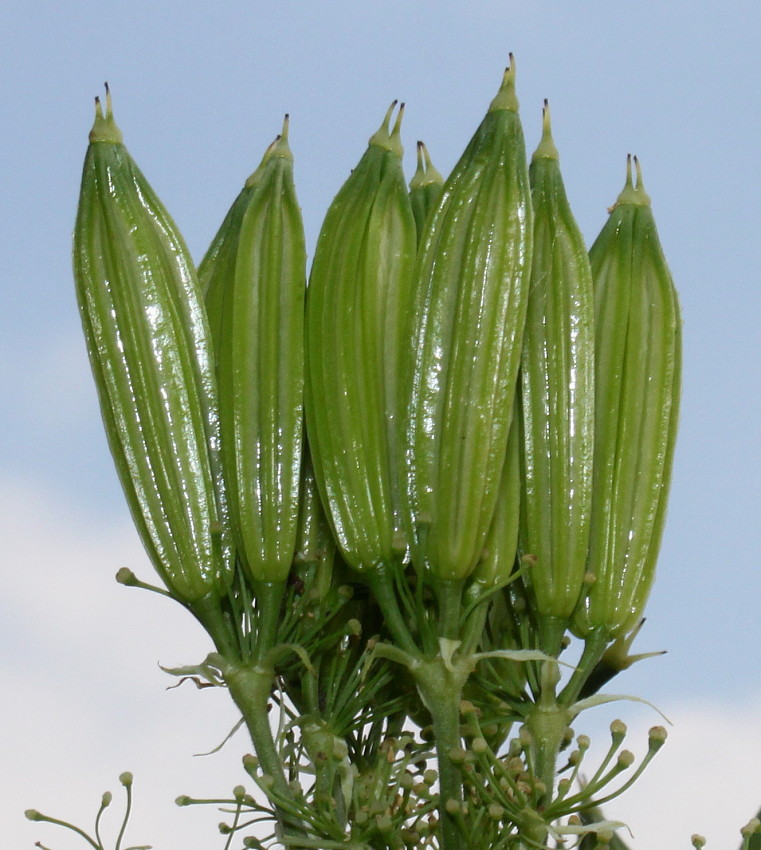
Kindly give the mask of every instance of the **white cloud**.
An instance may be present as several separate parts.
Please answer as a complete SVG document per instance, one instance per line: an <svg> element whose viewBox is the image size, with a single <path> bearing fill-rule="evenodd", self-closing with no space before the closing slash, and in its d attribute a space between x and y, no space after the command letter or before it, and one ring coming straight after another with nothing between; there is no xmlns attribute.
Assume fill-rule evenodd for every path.
<svg viewBox="0 0 761 850"><path fill-rule="evenodd" d="M210 809L178 809L173 802L178 793L223 796L244 779L239 760L247 745L243 732L220 754L202 759L192 755L216 747L233 725L237 716L225 693L186 686L166 691L172 680L158 668L158 662L171 665L199 662L211 648L202 631L182 609L163 598L117 585L113 577L119 567L128 566L150 581L152 573L127 517L110 527L12 481L0 485L0 557L3 591L0 597L0 747L4 791L0 797L3 847L31 848L36 839L57 850L82 849L82 841L51 826L27 822L22 813L30 806L89 828L104 790L113 790L115 798L110 824L118 828L119 774L127 769L135 772L135 814L129 838L164 848L187 846L224 847L215 827L220 817Z"/></svg>
<svg viewBox="0 0 761 850"><path fill-rule="evenodd" d="M238 760L248 746L242 731L218 756L193 758L219 743L237 719L225 693L186 686L167 692L169 681L156 662L175 665L199 662L210 648L206 637L186 613L166 599L116 585L112 575L124 565L150 580L151 572L127 517L111 526L13 482L0 482L0 557L3 592L0 596L0 747L5 788L0 800L4 847L25 848L38 839L58 850L82 850L77 838L23 819L24 808L33 807L89 826L104 789L116 794L111 824L116 827L120 798L117 774L128 769L135 773L136 806L131 841L152 843L158 848L201 846L222 849L224 842L215 829L221 815L210 809L177 809L172 802L178 793L221 796L244 779ZM761 693L744 705L715 703L660 705L675 723L665 746L634 789L606 808L606 815L631 824L634 850L689 850L691 833L702 832L709 840L709 850L732 850L739 844L738 831L761 804ZM646 747L647 727L662 720L638 706L616 705L615 715L631 721L626 746L641 754ZM606 743L606 709L594 709L582 726L602 748Z"/></svg>

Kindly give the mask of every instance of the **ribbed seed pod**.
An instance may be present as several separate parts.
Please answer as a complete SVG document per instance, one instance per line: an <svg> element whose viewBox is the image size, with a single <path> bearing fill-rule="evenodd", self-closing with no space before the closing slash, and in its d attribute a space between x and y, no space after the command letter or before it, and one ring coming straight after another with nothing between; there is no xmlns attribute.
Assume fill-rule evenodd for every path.
<svg viewBox="0 0 761 850"><path fill-rule="evenodd" d="M219 427L217 393L212 364L210 336L195 270L181 235L124 146L107 97L105 116L98 102L84 167L74 239L73 261L77 295L91 363L109 443L134 520L151 561L170 591L180 600L192 604L206 597L224 593L230 581L232 556L219 454Z"/></svg>
<svg viewBox="0 0 761 850"><path fill-rule="evenodd" d="M432 164L427 148L422 141L417 141L417 167L409 185L409 193L412 210L415 220L418 245L422 237L424 227L430 213L436 206L443 190L444 179Z"/></svg>
<svg viewBox="0 0 761 850"><path fill-rule="evenodd" d="M434 580L455 580L467 577L479 560L492 519L504 463L523 334L531 259L532 217L525 149L514 85L513 59L490 109L445 184L442 196L428 223L419 251L419 288L414 309L412 364L406 380L409 403L404 431L409 529L414 560L419 570L429 570Z"/></svg>
<svg viewBox="0 0 761 850"><path fill-rule="evenodd" d="M549 108L545 101L542 138L529 168L534 216L534 234L531 279L521 366L520 398L522 499L520 549L536 559L526 578L541 628L551 629L550 621L556 621L559 641L579 598L586 567L591 504L594 421L594 338L592 278L587 250L567 199L550 126Z"/></svg>
<svg viewBox="0 0 761 850"><path fill-rule="evenodd" d="M660 245L650 205L637 163L637 186L633 184L629 159L626 184L590 252L595 302L596 392L594 475L588 569L596 578L575 619L575 631L581 636L598 629L614 637L629 631L638 622L652 584L665 515L675 441L680 388L681 322L677 295Z"/></svg>
<svg viewBox="0 0 761 850"><path fill-rule="evenodd" d="M399 529L398 445L400 357L408 319L415 253L415 225L401 165L400 110L393 131L388 130L394 103L379 131L371 137L369 147L331 204L319 235L307 295L307 427L316 476L326 510L345 558L353 567L362 570L400 558L406 547Z"/></svg>
<svg viewBox="0 0 761 850"><path fill-rule="evenodd" d="M267 150L262 162L234 203L201 266L202 280L206 284L207 307L215 336L222 432L223 460L237 549L251 580L261 582L284 582L290 569L296 544L303 423L304 349L303 319L306 284L306 258L303 226L293 179L293 159L287 140L288 120L286 116L283 132Z"/></svg>

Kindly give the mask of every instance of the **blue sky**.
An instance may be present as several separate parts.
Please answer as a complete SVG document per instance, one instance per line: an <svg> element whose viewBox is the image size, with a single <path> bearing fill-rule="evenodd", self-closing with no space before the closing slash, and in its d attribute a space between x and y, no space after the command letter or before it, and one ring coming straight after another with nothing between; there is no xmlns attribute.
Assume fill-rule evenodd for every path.
<svg viewBox="0 0 761 850"><path fill-rule="evenodd" d="M519 2L217 2L29 2L0 10L0 170L2 233L0 336L0 572L6 592L0 598L0 746L13 793L0 798L5 845L22 848L38 839L64 850L70 845L19 818L29 805L84 818L123 768L134 769L144 788L145 831L133 837L169 847L206 828L204 846L215 846L215 815L171 811L171 799L181 791L218 793L238 782L237 761L242 744L200 767L190 754L216 745L235 718L216 694L169 691L156 663L192 663L207 652L203 636L165 603L115 586L111 576L124 564L149 574L130 526L101 430L74 301L70 264L70 237L94 96L108 79L126 143L182 229L195 258L199 260L229 204L289 111L297 181L310 250L327 206L395 97L407 102L403 133L411 175L415 140L423 138L442 173L453 165L497 88L509 50L517 56L519 95L528 148L538 142L542 99L548 96L568 194L589 245L623 183L626 153L637 153L683 308L685 353L682 419L666 537L640 650L668 649L668 655L633 668L616 688L652 700L675 721L673 755L659 757L670 772L653 770L650 795L626 804L639 847L689 846L690 831L706 831L718 850L761 801L761 722L761 621L760 376L761 356L761 187L758 64L761 12L757 2ZM667 825L653 821L651 806L667 793L681 794ZM622 706L615 713L643 727L658 720L641 708ZM719 800L717 825L713 834L700 817ZM204 780L205 770L219 770L221 780Z"/></svg>

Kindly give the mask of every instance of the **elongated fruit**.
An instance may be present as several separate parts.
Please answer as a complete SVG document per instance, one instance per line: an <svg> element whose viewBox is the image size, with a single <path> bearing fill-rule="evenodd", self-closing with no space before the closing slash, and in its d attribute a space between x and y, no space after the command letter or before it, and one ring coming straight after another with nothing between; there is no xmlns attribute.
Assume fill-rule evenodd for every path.
<svg viewBox="0 0 761 850"><path fill-rule="evenodd" d="M542 632L554 631L559 641L579 598L586 567L591 505L594 422L594 341L592 277L587 250L567 199L550 126L549 108L545 101L542 139L531 161L530 176L534 214L534 232L531 283L521 365L520 395L522 504L520 550L536 559L526 578Z"/></svg>
<svg viewBox="0 0 761 850"><path fill-rule="evenodd" d="M288 122L287 116L282 133L268 149L261 163L235 201L200 268L214 338L219 387L224 468L238 553L252 582L284 582L293 562L299 506L299 482L303 428L304 338L303 323L306 282L306 258L303 226L293 178L293 159L287 140Z"/></svg>
<svg viewBox="0 0 761 850"><path fill-rule="evenodd" d="M307 297L307 426L316 477L334 533L346 560L357 569L366 570L400 559L406 548L400 532L399 507L399 395L398 384L404 329L407 325L415 255L415 226L401 165L400 111L392 131L388 131L393 105L378 132L372 136L366 152L329 207L317 244Z"/></svg>
<svg viewBox="0 0 761 850"><path fill-rule="evenodd" d="M219 450L219 415L208 327L193 264L177 228L122 143L122 136L114 121L109 96L103 116L99 102L84 165L73 252L76 289L89 354L110 447L135 522L147 552L170 592L189 604L224 593L231 577L231 552Z"/></svg>
<svg viewBox="0 0 761 850"><path fill-rule="evenodd" d="M437 207L433 211L419 249L419 286L413 314L414 326L407 383L409 403L403 437L407 474L407 521L415 565L435 579L447 581L465 578L479 562L493 514L506 453L525 318L531 257L532 215L525 151L511 64L488 112L447 181Z"/></svg>
<svg viewBox="0 0 761 850"><path fill-rule="evenodd" d="M594 476L588 569L596 578L575 619L575 631L583 636L596 629L616 638L637 625L653 580L665 515L675 441L680 388L681 322L676 292L662 251L648 197L637 164L637 186L633 184L629 160L626 184L589 254L594 281L596 338L596 398Z"/></svg>

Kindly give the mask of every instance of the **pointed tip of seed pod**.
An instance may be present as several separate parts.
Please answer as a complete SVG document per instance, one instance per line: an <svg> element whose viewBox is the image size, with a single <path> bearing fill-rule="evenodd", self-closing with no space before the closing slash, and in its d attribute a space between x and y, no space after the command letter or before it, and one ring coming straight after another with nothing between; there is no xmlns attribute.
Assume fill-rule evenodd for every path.
<svg viewBox="0 0 761 850"><path fill-rule="evenodd" d="M426 176L426 184L434 183L443 185L444 179L440 172L433 166L427 147L424 143L420 142L422 149L425 162Z"/></svg>
<svg viewBox="0 0 761 850"><path fill-rule="evenodd" d="M392 114L398 103L398 100L394 100L389 107L380 128L369 138L369 146L377 146L392 151L401 157L403 153L400 134L402 117L404 112L405 104L400 105L396 120L392 129L390 129L390 125Z"/></svg>
<svg viewBox="0 0 761 850"><path fill-rule="evenodd" d="M519 106L515 88L515 77L516 65L514 56L511 51L509 54L509 63L504 72L502 82L499 91L492 101L488 111L491 112L501 110L518 111Z"/></svg>
<svg viewBox="0 0 761 850"><path fill-rule="evenodd" d="M625 204L629 204L639 206L650 206L650 198L644 188L640 163L637 157L629 154L627 156L626 179L625 184L615 203L608 211L611 212L618 207ZM636 171L636 185L633 177L632 168L633 163Z"/></svg>
<svg viewBox="0 0 761 850"><path fill-rule="evenodd" d="M123 136L114 119L111 93L107 82L105 84L106 101L104 114L100 98L101 97L95 96L95 118L89 136L90 143L99 142L106 142L114 144L121 144L123 141Z"/></svg>
<svg viewBox="0 0 761 850"><path fill-rule="evenodd" d="M641 165L638 157L634 156L633 158L636 172L636 189L643 199L643 205L650 205L651 201L644 187Z"/></svg>
<svg viewBox="0 0 761 850"><path fill-rule="evenodd" d="M542 134L541 139L532 157L532 161L543 158L548 159L559 160L559 155L552 134L550 109L548 99L544 100L542 115Z"/></svg>
<svg viewBox="0 0 761 850"><path fill-rule="evenodd" d="M293 155L289 145L289 122L290 124L289 114L286 113L284 117L283 126L281 133L274 141L269 150L269 157L280 157L292 162L293 160Z"/></svg>
<svg viewBox="0 0 761 850"><path fill-rule="evenodd" d="M393 128L391 132L391 140L395 137L400 137L401 125L406 104L403 101L399 106L399 108L395 122Z"/></svg>
<svg viewBox="0 0 761 850"><path fill-rule="evenodd" d="M245 183L245 188L251 188L257 181L261 175L265 167L270 160L276 157L292 162L293 156L288 143L289 115L285 114L282 133L277 135L273 141L269 144L264 153L261 162L255 170L248 178Z"/></svg>
<svg viewBox="0 0 761 850"><path fill-rule="evenodd" d="M411 189L417 189L432 184L436 184L443 185L444 181L443 177L440 173L433 165L428 151L426 145L421 141L417 141L417 167L409 185Z"/></svg>
<svg viewBox="0 0 761 850"><path fill-rule="evenodd" d="M380 127L369 139L369 144L378 144L387 147L390 137L390 123L392 114L398 103L398 100L394 100L387 109Z"/></svg>
<svg viewBox="0 0 761 850"><path fill-rule="evenodd" d="M419 140L417 141L416 162L416 169L410 181L409 186L410 190L420 188L423 184L425 177L425 163L423 155L423 142Z"/></svg>

